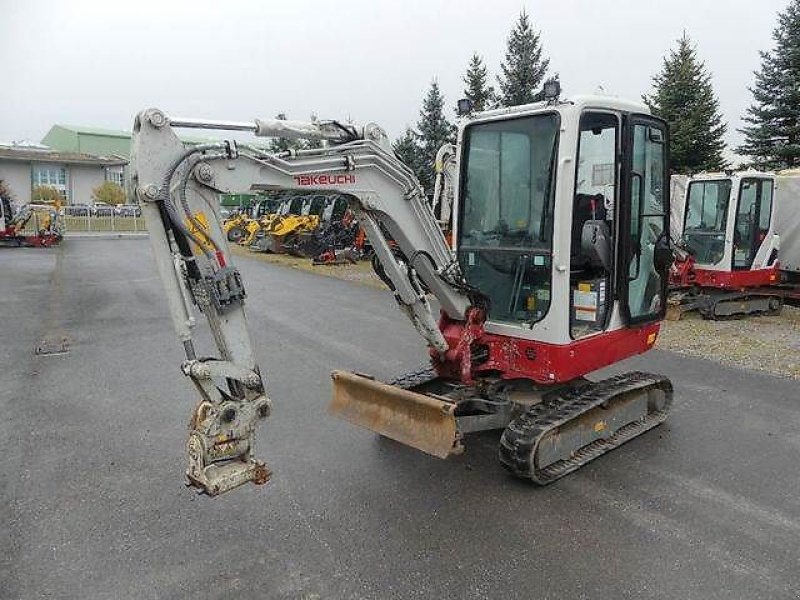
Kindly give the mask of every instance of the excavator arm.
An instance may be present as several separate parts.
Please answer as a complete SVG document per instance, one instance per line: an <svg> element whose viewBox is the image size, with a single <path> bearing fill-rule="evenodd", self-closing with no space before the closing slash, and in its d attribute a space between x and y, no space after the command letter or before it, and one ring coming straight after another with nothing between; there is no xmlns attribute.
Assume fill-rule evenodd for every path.
<svg viewBox="0 0 800 600"><path fill-rule="evenodd" d="M265 382L254 356L245 313L246 286L233 261L218 214L218 194L279 189L344 193L382 264L398 305L429 345L434 356L442 356L449 350L422 287L434 294L447 317L463 321L473 301L416 177L394 154L384 130L373 124L358 128L333 121L256 120L250 123L171 118L155 108L136 116L132 142L132 183L142 207L159 274L163 283L172 320L186 354L181 370L193 383L200 397L190 423L188 483L213 496L248 482L264 483L271 477L267 466L253 456L256 421L269 415L271 404L265 390ZM186 148L174 131L179 127L252 132L255 136L325 140L324 148L271 155L255 146L228 141L212 142ZM213 357L200 356L195 347L195 308L201 312L207 323L216 349ZM398 262L387 237L394 241L405 259Z"/></svg>

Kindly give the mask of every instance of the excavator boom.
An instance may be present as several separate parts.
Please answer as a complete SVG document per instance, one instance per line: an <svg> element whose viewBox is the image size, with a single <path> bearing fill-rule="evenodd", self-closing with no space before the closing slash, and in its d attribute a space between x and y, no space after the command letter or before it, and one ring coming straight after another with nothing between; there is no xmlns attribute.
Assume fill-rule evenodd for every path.
<svg viewBox="0 0 800 600"><path fill-rule="evenodd" d="M253 457L255 421L269 414L270 403L252 349L244 308L246 288L232 261L225 234L218 221L217 194L274 189L336 191L345 195L352 211L365 231L391 282L396 301L435 353L442 356L449 349L422 287L434 291L444 311L453 319L463 319L470 305L453 258L415 177L394 155L384 132L373 124L360 129L332 122L307 124L281 120L257 121L252 124L172 118L153 108L136 116L132 144L133 184L141 202L157 264L166 291L173 322L186 351L183 370L201 394L190 429L188 481L212 496L248 481L265 482L268 478L265 465ZM323 139L332 143L326 148L276 155L229 141L185 148L173 131L175 127L202 127L210 129L249 130L258 135ZM396 419L385 433L424 450L431 446L419 428L432 417L426 397L421 404L394 402ZM204 315L213 335L217 356L201 359L194 347L195 306ZM334 411L338 411L346 394L355 384L344 376L334 378ZM387 233L407 255L407 265L396 260ZM406 401L413 394L404 391Z"/></svg>

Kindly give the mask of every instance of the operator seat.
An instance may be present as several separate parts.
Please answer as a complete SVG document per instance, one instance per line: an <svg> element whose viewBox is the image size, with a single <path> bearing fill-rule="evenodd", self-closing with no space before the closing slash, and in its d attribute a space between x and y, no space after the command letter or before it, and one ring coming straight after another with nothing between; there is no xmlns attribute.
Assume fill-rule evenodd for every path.
<svg viewBox="0 0 800 600"><path fill-rule="evenodd" d="M592 220L599 220L604 221L606 218L606 211L604 201L604 197L602 193L592 195L588 194L576 193L573 209L573 213L571 237L571 261L573 269L584 268L591 266L591 261L589 257L583 255L581 242L583 229L586 222Z"/></svg>

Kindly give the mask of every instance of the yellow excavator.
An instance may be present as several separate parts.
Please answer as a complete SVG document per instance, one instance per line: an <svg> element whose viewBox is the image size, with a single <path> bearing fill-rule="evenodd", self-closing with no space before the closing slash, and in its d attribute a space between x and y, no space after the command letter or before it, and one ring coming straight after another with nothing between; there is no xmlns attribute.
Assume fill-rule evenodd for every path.
<svg viewBox="0 0 800 600"><path fill-rule="evenodd" d="M251 231L258 231L257 222L267 216L274 215L280 206L281 198L272 196L261 198L254 204L233 214L223 222L223 230L229 242L239 243L243 243Z"/></svg>
<svg viewBox="0 0 800 600"><path fill-rule="evenodd" d="M298 235L313 231L319 227L321 214L325 207L325 195L309 196L304 194L287 198L281 205L277 213L264 218L247 244L251 250L259 252L284 253L287 248L287 244Z"/></svg>
<svg viewBox="0 0 800 600"><path fill-rule="evenodd" d="M246 236L247 227L253 220L247 211L238 211L232 215L223 222L223 230L229 242L235 242L237 243Z"/></svg>
<svg viewBox="0 0 800 600"><path fill-rule="evenodd" d="M237 241L241 246L249 247L256 242L258 236L269 229L274 221L287 211L291 210L294 202L297 207L301 206L301 202L299 198L287 197L289 198L278 199L273 203L268 206L260 205L251 217L246 222L244 226L244 235Z"/></svg>

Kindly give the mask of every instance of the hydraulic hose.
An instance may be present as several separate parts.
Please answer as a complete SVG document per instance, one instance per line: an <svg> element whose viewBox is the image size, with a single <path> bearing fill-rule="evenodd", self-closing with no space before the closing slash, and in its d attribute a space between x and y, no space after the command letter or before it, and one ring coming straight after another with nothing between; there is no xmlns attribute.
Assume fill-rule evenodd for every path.
<svg viewBox="0 0 800 600"><path fill-rule="evenodd" d="M167 171L160 187L156 199L164 208L164 213L167 217L171 226L177 229L186 237L192 240L203 252L209 259L214 258L211 254L194 234L182 223L170 198L170 185L175 172L186 159L195 154L211 150L225 148L224 144L215 143L199 145L186 150L173 161ZM191 258L191 254L187 257L185 253L186 248L180 248L184 258Z"/></svg>

